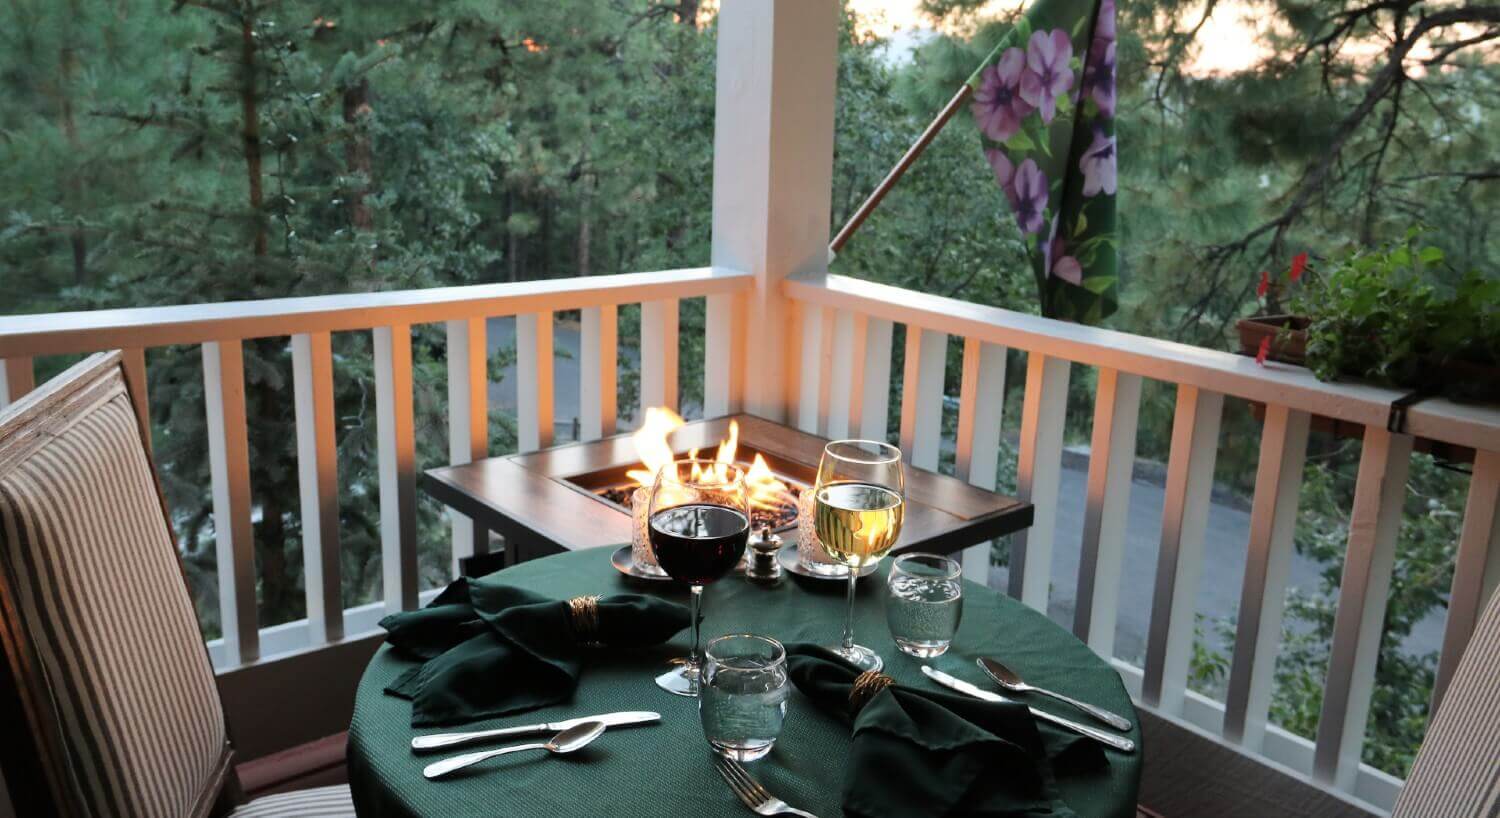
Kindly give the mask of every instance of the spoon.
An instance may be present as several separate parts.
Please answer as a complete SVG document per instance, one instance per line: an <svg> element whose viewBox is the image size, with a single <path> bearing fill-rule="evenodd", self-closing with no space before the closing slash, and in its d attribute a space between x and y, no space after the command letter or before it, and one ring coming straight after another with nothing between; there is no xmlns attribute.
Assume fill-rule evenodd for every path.
<svg viewBox="0 0 1500 818"><path fill-rule="evenodd" d="M542 749L554 754L565 754L578 750L593 741L606 730L604 722L592 721L576 725L560 732L547 742L521 745L448 757L424 767L423 774L427 779L437 779L458 770L494 757L521 751Z"/></svg>
<svg viewBox="0 0 1500 818"><path fill-rule="evenodd" d="M1002 688L1015 692L1036 692L1073 705L1091 716L1119 730L1131 730L1131 724L1128 720L1106 709L1080 701L1059 693L1026 684L1019 675L994 659L983 657L975 661L981 669Z"/></svg>

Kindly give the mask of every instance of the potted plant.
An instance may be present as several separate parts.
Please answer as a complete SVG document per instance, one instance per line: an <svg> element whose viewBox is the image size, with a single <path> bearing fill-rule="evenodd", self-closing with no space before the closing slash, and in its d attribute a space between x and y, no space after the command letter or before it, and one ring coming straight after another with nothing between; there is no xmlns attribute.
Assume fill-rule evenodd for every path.
<svg viewBox="0 0 1500 818"><path fill-rule="evenodd" d="M1294 256L1284 276L1272 277L1268 271L1261 271L1257 291L1262 308L1261 313L1238 321L1237 326L1242 354L1256 357L1260 361L1271 360L1301 365L1305 362L1309 318L1305 315L1287 313L1282 309L1281 296L1292 284L1297 284L1308 271L1308 254L1304 252Z"/></svg>

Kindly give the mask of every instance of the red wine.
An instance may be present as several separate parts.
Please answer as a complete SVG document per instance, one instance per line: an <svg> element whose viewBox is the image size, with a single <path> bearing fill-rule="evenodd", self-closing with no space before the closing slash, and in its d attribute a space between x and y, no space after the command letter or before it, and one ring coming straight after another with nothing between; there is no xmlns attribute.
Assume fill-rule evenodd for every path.
<svg viewBox="0 0 1500 818"><path fill-rule="evenodd" d="M674 579L694 585L703 585L713 582L734 568L742 556L748 540L749 524L746 514L728 507L710 504L692 504L661 510L650 518L650 542L660 567Z"/></svg>

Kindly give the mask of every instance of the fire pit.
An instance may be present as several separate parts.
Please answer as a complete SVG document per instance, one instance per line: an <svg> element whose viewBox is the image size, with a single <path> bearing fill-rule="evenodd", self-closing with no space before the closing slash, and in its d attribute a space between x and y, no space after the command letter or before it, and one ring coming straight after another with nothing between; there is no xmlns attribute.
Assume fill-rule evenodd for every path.
<svg viewBox="0 0 1500 818"><path fill-rule="evenodd" d="M566 550L628 543L632 537L628 494L654 473L652 465L691 455L721 458L744 465L753 479L754 518L757 525L766 523L783 532L795 528L797 494L813 483L825 439L747 414L685 423L678 418L653 411L641 430L596 441L563 445L536 452L491 458L464 465L431 469L422 475L421 486L426 493L506 539L504 565ZM907 470L907 505L904 531L897 551L919 550L950 553L1030 526L1033 507L947 476L912 468Z"/></svg>

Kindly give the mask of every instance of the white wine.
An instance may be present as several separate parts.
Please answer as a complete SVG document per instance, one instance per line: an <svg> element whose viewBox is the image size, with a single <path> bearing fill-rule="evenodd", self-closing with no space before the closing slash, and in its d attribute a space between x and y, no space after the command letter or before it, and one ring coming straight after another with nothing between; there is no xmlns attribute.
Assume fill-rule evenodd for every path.
<svg viewBox="0 0 1500 818"><path fill-rule="evenodd" d="M815 527L819 540L830 559L855 569L879 559L891 550L900 535L904 513L904 503L902 495L885 487L866 483L846 482L827 485L816 490Z"/></svg>

